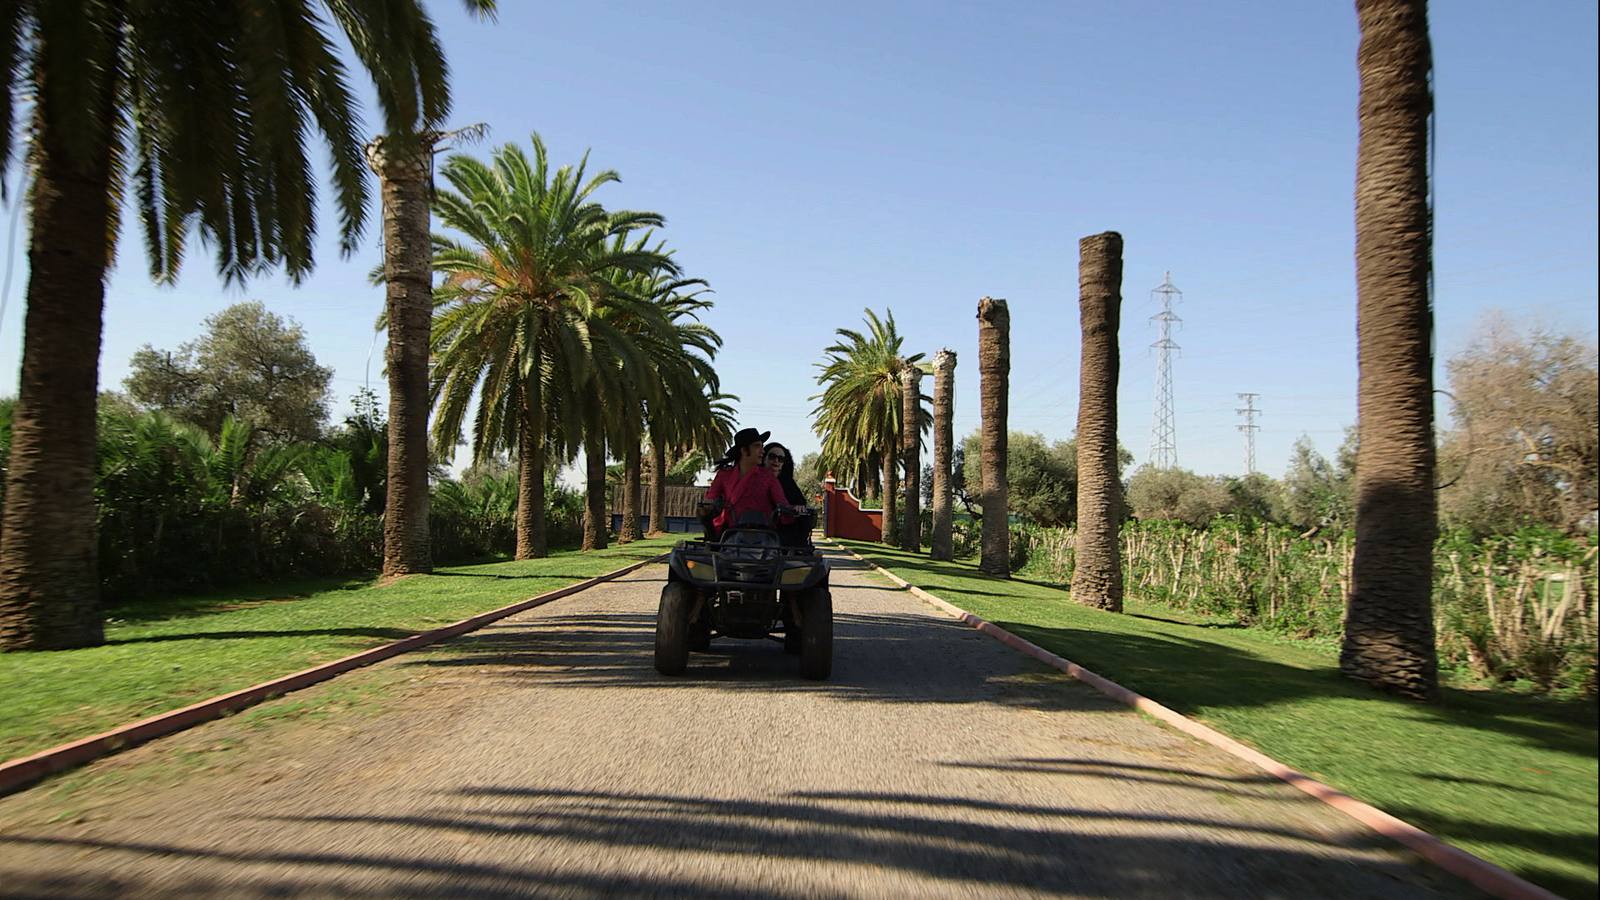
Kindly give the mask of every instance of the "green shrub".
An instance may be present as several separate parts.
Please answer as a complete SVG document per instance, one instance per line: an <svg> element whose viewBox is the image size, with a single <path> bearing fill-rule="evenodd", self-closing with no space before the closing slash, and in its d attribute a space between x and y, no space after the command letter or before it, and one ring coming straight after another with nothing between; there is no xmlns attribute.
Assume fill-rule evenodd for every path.
<svg viewBox="0 0 1600 900"><path fill-rule="evenodd" d="M1525 682L1536 690L1594 695L1596 688L1596 540L1576 540L1550 529L1525 529L1514 534L1475 540L1465 532L1446 533L1436 546L1433 602L1441 663L1493 682ZM1171 521L1129 521L1120 534L1127 591L1176 608L1217 616L1302 639L1338 640L1353 561L1353 538L1348 533L1330 537L1305 538L1289 527L1223 517L1202 529ZM1019 526L1012 529L1014 570L1058 584L1070 584L1073 564L1073 530Z"/></svg>
<svg viewBox="0 0 1600 900"><path fill-rule="evenodd" d="M145 597L215 588L235 583L308 575L358 575L377 571L383 559L381 453L375 452L374 434L340 433L319 445L268 443L236 421L227 419L215 440L198 428L159 412L140 412L122 404L103 404L98 424L97 529L101 596L108 607L132 603ZM433 484L430 520L434 561L443 565L509 555L515 544L516 475L507 471L499 475L438 480ZM547 481L549 539L551 547L576 546L581 533L582 495ZM0 400L0 484L9 448L10 402Z"/></svg>

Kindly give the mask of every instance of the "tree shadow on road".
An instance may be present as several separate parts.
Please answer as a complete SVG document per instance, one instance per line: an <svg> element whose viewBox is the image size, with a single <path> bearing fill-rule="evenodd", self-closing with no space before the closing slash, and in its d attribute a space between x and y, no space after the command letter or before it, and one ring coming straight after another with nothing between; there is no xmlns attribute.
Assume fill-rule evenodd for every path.
<svg viewBox="0 0 1600 900"><path fill-rule="evenodd" d="M1196 807L1204 812L1048 802L1015 803L939 793L867 791L799 791L764 799L564 788L538 784L485 784L441 792L403 810L257 817L271 835L242 850L228 837L199 846L154 840L118 841L88 837L0 836L0 847L89 857L97 865L26 869L8 863L6 889L22 892L138 893L153 888L173 894L405 896L501 897L528 893L796 897L827 894L1004 893L1230 898L1243 895L1304 897L1461 895L1461 884L1406 861L1377 836L1353 830L1330 843L1289 826L1230 815L1226 807ZM391 847L382 854L326 848ZM461 846L473 847L472 859L459 858Z"/></svg>
<svg viewBox="0 0 1600 900"><path fill-rule="evenodd" d="M853 701L884 703L989 703L1046 710L1123 711L1122 707L1092 691L1057 677L1038 678L1046 670L957 623L925 616L894 613L835 613L833 676L825 682L808 681L799 677L797 657L785 654L778 641L717 637L708 653L692 653L686 675L668 678L654 671L654 614L635 612L588 612L491 626L415 656L400 665L450 669L476 667L514 684L534 684L547 689L602 687L681 690L815 692Z"/></svg>
<svg viewBox="0 0 1600 900"><path fill-rule="evenodd" d="M146 873L133 871L95 872L82 865L30 869L0 864L9 896L105 897L152 894L177 897L257 897L320 896L358 898L525 898L531 895L588 896L695 896L726 900L750 896L747 892L725 888L710 880L562 871L556 867L472 862L450 857L430 858L427 852L355 853L303 849L281 850L230 850L165 843L0 835L0 846L43 848L74 854L113 855L125 864L156 860L158 867ZM187 874L171 871L180 865L207 869L207 874Z"/></svg>

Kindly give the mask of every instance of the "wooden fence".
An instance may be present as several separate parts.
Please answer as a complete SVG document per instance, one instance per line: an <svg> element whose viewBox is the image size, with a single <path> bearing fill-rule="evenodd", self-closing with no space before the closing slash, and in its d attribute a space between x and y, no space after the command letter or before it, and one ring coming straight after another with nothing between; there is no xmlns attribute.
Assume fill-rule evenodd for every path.
<svg viewBox="0 0 1600 900"><path fill-rule="evenodd" d="M709 487L705 485L668 485L665 489L665 530L671 532L697 532L701 530L701 525L697 517L697 505ZM647 531L652 530L655 514L651 487L647 478L641 489L641 527ZM621 531L621 505L620 486L613 485L608 488L608 508L614 531Z"/></svg>

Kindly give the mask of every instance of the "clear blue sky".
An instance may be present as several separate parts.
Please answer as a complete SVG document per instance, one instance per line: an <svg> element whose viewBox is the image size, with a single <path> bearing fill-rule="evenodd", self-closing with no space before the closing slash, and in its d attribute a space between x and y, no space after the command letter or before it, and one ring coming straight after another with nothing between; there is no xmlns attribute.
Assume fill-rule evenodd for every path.
<svg viewBox="0 0 1600 900"><path fill-rule="evenodd" d="M1174 379L1179 464L1204 473L1239 474L1244 460L1235 393L1259 392L1258 468L1278 476L1301 433L1330 455L1356 411L1352 186L1356 140L1356 24L1352 3L822 3L802 4L505 2L497 24L475 23L443 0L431 3L452 62L457 123L489 123L491 146L541 132L559 162L592 149L591 164L619 169L624 181L599 195L608 206L660 210L682 263L714 285L718 305L708 319L727 340L718 367L744 416L802 453L817 446L808 418L817 362L836 327L859 325L863 308L892 309L911 351L957 350L957 433L977 428L976 301L985 294L1009 299L1013 316L1011 428L1070 438L1077 405L1077 239L1110 228L1126 238L1119 435L1141 463L1149 455L1156 366L1150 292L1168 269L1185 294ZM1597 5L1573 2L1439 2L1432 11L1437 101L1437 345L1441 360L1462 347L1485 309L1592 336L1597 312ZM195 336L205 315L252 297L304 324L317 357L335 368L336 411L365 380L381 294L364 280L377 258L375 210L359 255L342 261L325 233L318 271L297 289L278 276L227 290L197 253L174 289L149 284L138 234L127 231L108 293L102 387L119 389L131 354L145 342L166 349ZM15 394L26 271L24 224L0 335L0 395ZM382 391L380 343L369 376Z"/></svg>

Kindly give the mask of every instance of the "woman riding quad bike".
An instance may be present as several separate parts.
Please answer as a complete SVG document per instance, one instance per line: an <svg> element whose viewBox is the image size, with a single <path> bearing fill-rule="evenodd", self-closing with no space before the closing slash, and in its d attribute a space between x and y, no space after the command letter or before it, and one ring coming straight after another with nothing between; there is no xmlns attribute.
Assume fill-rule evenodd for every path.
<svg viewBox="0 0 1600 900"><path fill-rule="evenodd" d="M786 446L776 442L766 443L763 463L776 478L785 496L787 505L798 508L808 508L808 499L794 478L795 460ZM811 533L815 524L813 516L807 519L788 522L780 522L778 528L784 546L811 546Z"/></svg>

